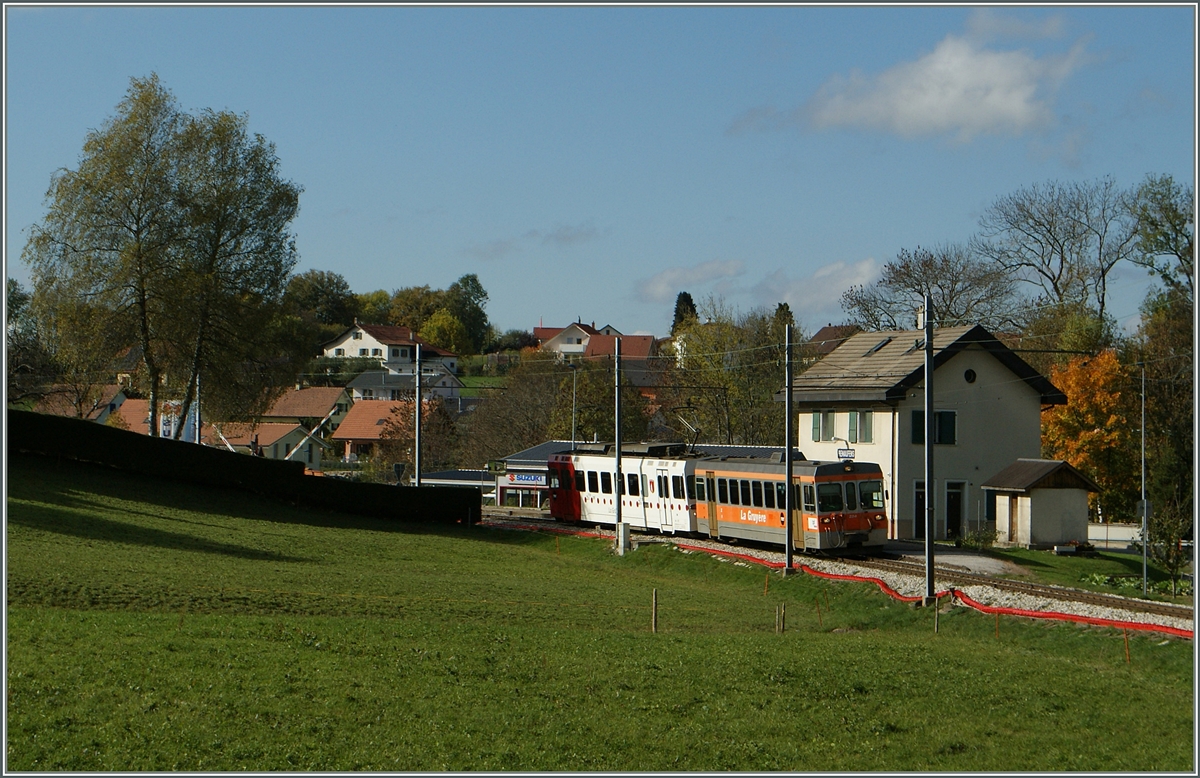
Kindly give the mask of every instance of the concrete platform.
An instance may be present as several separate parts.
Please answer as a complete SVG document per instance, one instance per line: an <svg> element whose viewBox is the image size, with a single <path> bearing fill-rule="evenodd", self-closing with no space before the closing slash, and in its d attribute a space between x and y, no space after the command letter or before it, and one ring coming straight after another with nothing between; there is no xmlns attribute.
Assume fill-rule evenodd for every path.
<svg viewBox="0 0 1200 778"><path fill-rule="evenodd" d="M986 575L1029 575L1030 571L1015 563L1005 560L1000 560L972 550L939 543L934 547L934 560L935 568L945 568ZM923 563L925 558L924 541L889 540L884 547L885 553L898 555L906 561Z"/></svg>

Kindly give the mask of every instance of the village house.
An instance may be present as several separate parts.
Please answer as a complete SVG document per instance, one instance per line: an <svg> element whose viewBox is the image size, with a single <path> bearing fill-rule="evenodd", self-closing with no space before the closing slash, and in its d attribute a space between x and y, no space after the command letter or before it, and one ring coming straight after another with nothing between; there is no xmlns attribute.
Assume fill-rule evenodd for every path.
<svg viewBox="0 0 1200 778"><path fill-rule="evenodd" d="M590 325L577 321L565 327L546 327L538 326L533 329L533 335L538 341L541 350L555 353L569 361L573 357L585 357L592 336L599 335L623 337L621 333L610 325L597 329L594 322Z"/></svg>
<svg viewBox="0 0 1200 778"><path fill-rule="evenodd" d="M368 457L373 454L376 446L383 437L386 423L391 419L397 418L397 413L404 413L407 418L413 407L412 401L392 400L380 400L376 401L357 402L352 406L339 427L331 437L331 441L343 445L342 460L349 462L356 461L361 457Z"/></svg>
<svg viewBox="0 0 1200 778"><path fill-rule="evenodd" d="M35 412L67 417L82 418L104 424L112 413L116 411L126 400L125 392L118 384L108 384L77 389L63 385L52 386L39 400L33 408Z"/></svg>
<svg viewBox="0 0 1200 778"><path fill-rule="evenodd" d="M337 429L353 402L350 393L344 387L303 387L297 386L283 393L262 416L262 421L272 423L289 423L305 425L311 429L319 424L323 431L332 431Z"/></svg>
<svg viewBox="0 0 1200 778"><path fill-rule="evenodd" d="M792 390L798 433L797 447L810 459L837 461L843 455L879 464L883 471L890 538L909 539L924 537L924 505L924 331L862 332L851 336L794 379ZM934 460L935 538L959 538L971 530L987 526L989 513L982 484L1020 458L1037 458L1041 451L1041 410L1067 402L1065 395L983 327L961 326L934 330Z"/></svg>
<svg viewBox="0 0 1200 778"><path fill-rule="evenodd" d="M396 400L413 397L414 392L414 377L413 373L399 374L382 370L363 372L350 381L346 387L354 402L376 400ZM421 376L422 394L425 399L437 396L447 400L457 400L464 385L456 375L446 372L443 366L432 368L423 368Z"/></svg>
<svg viewBox="0 0 1200 778"><path fill-rule="evenodd" d="M320 471L322 463L322 454L325 444L302 425L294 423L263 422L258 424L232 423L204 424L202 442L206 445L226 448L231 451L272 459L302 462L309 470Z"/></svg>
<svg viewBox="0 0 1200 778"><path fill-rule="evenodd" d="M415 374L416 346L421 345L422 371L441 365L448 374L457 374L458 355L426 343L414 334L410 328L399 326L361 324L356 321L353 326L322 346L322 352L325 357L378 359L382 367L392 374Z"/></svg>

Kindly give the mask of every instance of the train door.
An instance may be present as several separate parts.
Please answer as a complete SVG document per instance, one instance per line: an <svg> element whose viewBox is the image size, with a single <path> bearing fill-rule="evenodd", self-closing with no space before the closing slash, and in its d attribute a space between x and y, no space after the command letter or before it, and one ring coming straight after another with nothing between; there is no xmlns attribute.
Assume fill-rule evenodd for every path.
<svg viewBox="0 0 1200 778"><path fill-rule="evenodd" d="M656 468L656 485L659 499L655 503L657 507L656 513L660 528L671 526L671 519L669 503L670 495L670 480L668 470L661 468Z"/></svg>
<svg viewBox="0 0 1200 778"><path fill-rule="evenodd" d="M717 505L716 500L716 483L714 471L706 471L706 490L708 525L708 533L710 537L718 537L718 532Z"/></svg>

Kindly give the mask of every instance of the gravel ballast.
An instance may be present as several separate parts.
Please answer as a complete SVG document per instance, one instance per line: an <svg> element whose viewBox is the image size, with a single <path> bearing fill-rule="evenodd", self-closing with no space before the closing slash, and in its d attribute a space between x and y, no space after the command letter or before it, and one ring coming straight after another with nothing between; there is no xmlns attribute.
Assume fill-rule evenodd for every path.
<svg viewBox="0 0 1200 778"><path fill-rule="evenodd" d="M983 585L954 587L982 605L1049 613L1058 613L1112 621L1151 624L1192 631L1195 620L1027 595ZM851 575L879 579L901 595L920 596L925 593L924 575L909 575L859 566L851 562L796 555L793 560L820 572L842 575ZM716 552L733 553L775 564L784 563L784 552L715 542L710 540L652 535L635 535L634 546L647 543L662 543L695 547ZM528 522L488 519L487 523L496 526L529 527ZM584 531L606 537L614 537L614 530L587 526ZM968 607L955 599L953 607ZM746 563L731 559L735 565ZM554 526L547 526L548 530L555 531Z"/></svg>

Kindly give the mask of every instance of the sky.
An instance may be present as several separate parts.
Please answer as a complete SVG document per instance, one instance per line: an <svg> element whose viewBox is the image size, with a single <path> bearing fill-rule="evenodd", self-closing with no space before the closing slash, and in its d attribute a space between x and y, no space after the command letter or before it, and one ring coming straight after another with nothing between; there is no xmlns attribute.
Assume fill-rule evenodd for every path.
<svg viewBox="0 0 1200 778"><path fill-rule="evenodd" d="M851 285L871 283L900 250L966 241L978 230L979 216L996 199L1037 184L1113 178L1123 188L1160 173L1194 188L1196 165L1196 12L1193 6L775 6L767 7L40 6L4 5L4 259L8 276L28 285L29 271L19 258L55 170L77 167L86 134L112 117L132 78L156 73L185 110L229 110L248 116L250 129L274 143L284 176L304 187L294 230L300 257L296 272L313 269L339 272L356 293L424 285L441 289L473 272L488 292L487 314L500 331L583 321L633 334L667 335L679 291L741 311L787 301L806 333L844 318L838 299ZM1131 265L1110 275L1110 307L1122 327L1132 328L1151 279Z"/></svg>

